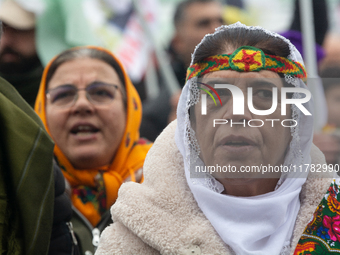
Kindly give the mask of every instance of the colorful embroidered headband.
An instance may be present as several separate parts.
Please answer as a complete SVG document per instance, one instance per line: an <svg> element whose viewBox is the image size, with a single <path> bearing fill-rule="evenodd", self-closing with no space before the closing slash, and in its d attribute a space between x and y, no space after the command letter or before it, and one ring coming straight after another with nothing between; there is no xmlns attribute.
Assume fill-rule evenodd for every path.
<svg viewBox="0 0 340 255"><path fill-rule="evenodd" d="M239 48L232 54L224 54L211 56L206 58L202 61L198 63L192 65L188 68L187 73L187 80L197 76L203 75L207 73L222 70L228 70L230 69L241 72L245 72L265 70L291 75L304 80L308 77L305 69L302 64L286 58L278 56L264 54L263 50L250 46L243 46Z"/></svg>

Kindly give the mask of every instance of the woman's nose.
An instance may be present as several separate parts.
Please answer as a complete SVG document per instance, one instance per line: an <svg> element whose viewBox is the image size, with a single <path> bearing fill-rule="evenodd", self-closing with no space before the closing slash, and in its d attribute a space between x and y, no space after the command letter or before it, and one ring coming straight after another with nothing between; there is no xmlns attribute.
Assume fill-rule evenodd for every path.
<svg viewBox="0 0 340 255"><path fill-rule="evenodd" d="M222 106L223 112L223 119L230 120L234 123L240 123L252 119L252 116L247 104L247 99L238 97L236 99L232 97Z"/></svg>
<svg viewBox="0 0 340 255"><path fill-rule="evenodd" d="M77 113L80 112L80 113L87 112L91 112L94 110L94 106L93 105L90 101L87 95L87 92L83 90L82 91L78 91L75 100L73 107L72 106L73 112Z"/></svg>

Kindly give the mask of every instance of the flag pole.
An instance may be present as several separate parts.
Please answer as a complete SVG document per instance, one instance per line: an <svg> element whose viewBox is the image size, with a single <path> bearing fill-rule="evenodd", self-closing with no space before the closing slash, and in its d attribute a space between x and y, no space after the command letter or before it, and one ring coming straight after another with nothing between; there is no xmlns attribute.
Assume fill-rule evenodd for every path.
<svg viewBox="0 0 340 255"><path fill-rule="evenodd" d="M312 0L299 0L300 8L301 25L303 40L303 46L306 65L310 78L318 78L317 71L317 62L315 46L315 31L314 24L313 9Z"/></svg>
<svg viewBox="0 0 340 255"><path fill-rule="evenodd" d="M308 74L308 86L314 98L314 102L317 101L317 97L320 96L317 92L317 86L320 86L320 84L316 84L321 82L318 76L317 62L315 42L315 31L314 24L313 7L312 0L299 0L300 10L301 23L302 39L305 63ZM314 103L314 127L315 131L319 131L321 128L318 122L319 118L318 109Z"/></svg>
<svg viewBox="0 0 340 255"><path fill-rule="evenodd" d="M155 53L160 69L161 75L164 77L165 83L171 95L177 94L181 87L180 86L172 68L168 57L164 50L157 44L154 35L148 25L144 18L144 16L138 2L138 0L132 0L133 5L136 11L137 15L141 22L141 24L154 49Z"/></svg>

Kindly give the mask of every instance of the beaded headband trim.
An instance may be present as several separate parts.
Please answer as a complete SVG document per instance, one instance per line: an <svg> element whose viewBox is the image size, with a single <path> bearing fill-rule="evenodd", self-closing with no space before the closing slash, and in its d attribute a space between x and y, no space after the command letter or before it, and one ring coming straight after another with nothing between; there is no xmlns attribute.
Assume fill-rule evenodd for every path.
<svg viewBox="0 0 340 255"><path fill-rule="evenodd" d="M211 56L198 63L189 66L187 70L187 80L197 76L203 75L207 73L222 70L227 70L231 69L240 72L247 72L265 70L291 75L304 80L308 77L305 68L298 62L279 56L263 54L265 53L261 50L251 46L242 46L236 50L231 54L224 54Z"/></svg>

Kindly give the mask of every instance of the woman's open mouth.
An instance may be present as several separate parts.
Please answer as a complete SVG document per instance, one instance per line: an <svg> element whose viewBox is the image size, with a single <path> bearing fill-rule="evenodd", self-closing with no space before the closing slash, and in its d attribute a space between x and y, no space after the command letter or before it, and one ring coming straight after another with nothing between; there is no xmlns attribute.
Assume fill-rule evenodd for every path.
<svg viewBox="0 0 340 255"><path fill-rule="evenodd" d="M71 129L71 133L78 136L87 136L92 135L98 132L100 130L92 125L76 125Z"/></svg>

